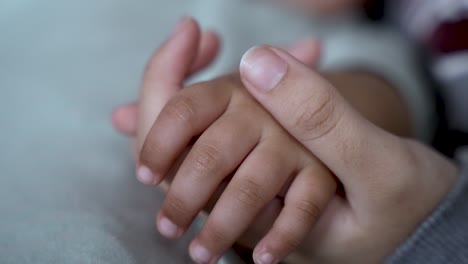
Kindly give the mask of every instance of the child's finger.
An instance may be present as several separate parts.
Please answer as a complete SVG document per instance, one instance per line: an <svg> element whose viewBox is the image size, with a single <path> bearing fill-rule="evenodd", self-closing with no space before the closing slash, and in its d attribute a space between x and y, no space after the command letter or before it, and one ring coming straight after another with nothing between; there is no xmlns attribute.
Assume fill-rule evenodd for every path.
<svg viewBox="0 0 468 264"><path fill-rule="evenodd" d="M285 48L285 50L297 59L306 65L310 67L317 67L320 60L321 52L320 42L316 39L311 38L307 38Z"/></svg>
<svg viewBox="0 0 468 264"><path fill-rule="evenodd" d="M268 232L272 226L275 220L280 213L283 206L284 199L277 196L272 200L268 203L256 217L255 220L244 233L235 243L248 248L253 252L253 250L258 243Z"/></svg>
<svg viewBox="0 0 468 264"><path fill-rule="evenodd" d="M245 122L242 117L234 114L218 120L203 133L192 148L179 169L167 195L158 218L158 226L160 233L169 238L176 238L181 235L190 225L196 216L208 202L220 184L226 176L231 174L239 165L257 143L261 134L260 126L253 130L250 122Z"/></svg>
<svg viewBox="0 0 468 264"><path fill-rule="evenodd" d="M132 137L136 137L137 129L138 107L137 103L129 103L116 108L113 112L112 117L113 124L116 129L121 133L127 136ZM195 74L199 71L210 65L216 57L218 53L219 49L219 38L217 34L213 32L204 32L202 35L198 54L196 59L192 67L190 74Z"/></svg>
<svg viewBox="0 0 468 264"><path fill-rule="evenodd" d="M193 259L199 263L210 263L215 260L234 244L237 239L244 233L262 209L273 199L296 168L297 162L296 155L289 153L282 147L284 142L273 142L266 140L257 146L241 165L226 189L218 201L214 209L197 237L192 243L190 247L190 253Z"/></svg>
<svg viewBox="0 0 468 264"><path fill-rule="evenodd" d="M257 263L269 264L278 263L294 250L298 248L311 229L320 217L325 207L335 194L336 188L336 183L330 172L322 164L318 163L314 165L306 168L300 172L293 182L286 196L283 209L269 232L260 242L254 251L253 256Z"/></svg>
<svg viewBox="0 0 468 264"><path fill-rule="evenodd" d="M142 166L138 168L137 172L139 180L146 184L158 184L169 170L177 158L189 143L194 136L197 136L213 123L225 110L230 100L231 94L223 89L219 89L214 85L208 86L202 83L188 88L183 91L169 101L164 107L147 136L140 153L140 162Z"/></svg>
<svg viewBox="0 0 468 264"><path fill-rule="evenodd" d="M147 64L145 71L144 85L148 84L149 86L160 83L172 84L176 86L182 85L185 79L197 57L200 45L201 35L201 30L197 22L193 18L185 17L180 20L169 39L155 52ZM160 87L160 89L166 89L168 88Z"/></svg>
<svg viewBox="0 0 468 264"><path fill-rule="evenodd" d="M195 74L200 71L207 67L214 61L218 54L220 47L220 37L214 32L208 31L202 33L199 49L197 56L194 62L190 71L189 75Z"/></svg>
<svg viewBox="0 0 468 264"><path fill-rule="evenodd" d="M139 104L141 110L139 118L138 134L139 146L141 148L148 132L159 113L168 100L181 90L184 82L197 56L201 34L198 24L192 18L185 18L180 21L173 34L165 44L159 49L155 53L148 63L145 72L140 98L141 100Z"/></svg>
<svg viewBox="0 0 468 264"><path fill-rule="evenodd" d="M136 137L136 132L138 113L138 105L135 103L129 103L131 104L126 104L118 107L113 111L112 116L112 121L114 128L124 135L131 137Z"/></svg>

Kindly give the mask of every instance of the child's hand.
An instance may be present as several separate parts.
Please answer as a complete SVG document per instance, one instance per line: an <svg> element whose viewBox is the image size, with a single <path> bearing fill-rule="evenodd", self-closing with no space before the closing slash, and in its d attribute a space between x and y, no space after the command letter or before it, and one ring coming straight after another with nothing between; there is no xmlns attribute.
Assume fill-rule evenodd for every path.
<svg viewBox="0 0 468 264"><path fill-rule="evenodd" d="M185 29L183 33L175 34L162 48L158 50L148 65L142 92L145 95L140 102L140 111L143 115L146 111L146 122L140 118L139 123L144 122L151 124L167 100L182 88L183 81L189 73L202 68L210 63L215 56L218 44L216 36L210 33L202 35L200 40L199 29L193 21L187 20L181 23ZM284 198L284 191L281 197L277 198L264 209L257 219L257 224L249 229L249 234L243 237L242 242L245 245L251 246L259 240L265 233L281 209L281 202ZM122 132L132 137L136 135L137 112L138 104L130 104L118 109L114 115L114 122L117 128ZM316 41L306 40L288 48L290 52L307 64L314 64L317 59L318 51ZM240 84L238 80L231 82L232 78L227 77L222 81L227 80L231 86ZM149 126L147 125L137 133L146 136L145 130L149 130ZM288 249L284 249L285 252L277 252L280 254L287 254ZM224 188L219 188L216 192L220 194ZM177 171L178 166L173 166L173 171ZM147 182L144 177L140 177L143 181ZM216 194L213 201L217 200ZM197 44L198 40L202 44ZM187 56L181 56L182 53ZM227 184L226 180L223 185ZM148 112L152 112L153 116ZM297 242L301 239L297 238Z"/></svg>
<svg viewBox="0 0 468 264"><path fill-rule="evenodd" d="M164 105L176 92L183 88L184 81L209 66L216 58L219 51L220 43L219 37L216 33L209 31L201 32L196 22L189 18L183 18L173 32L171 37L160 47L147 64L141 91L141 97L144 97L146 104L139 102L125 104L115 109L112 114L112 122L116 130L122 134L131 138L130 150L135 162L138 158L139 152L144 139L154 121ZM139 180L145 182L144 178Z"/></svg>
<svg viewBox="0 0 468 264"><path fill-rule="evenodd" d="M275 255L284 257L299 245L310 229L320 216L320 212L335 193L336 182L330 172L312 155L300 145L264 111L243 87L237 76L226 76L213 81L194 85L179 92L165 105L148 135L141 151L140 162L152 170L153 178L147 182L160 183L187 148L194 137L199 137L178 170L170 188L158 219L158 226L162 234L172 238L180 237L200 211L207 203L218 187L229 175L234 174L198 236L191 246L191 255L197 262L212 263L241 236L265 206L284 191L284 208L267 236L280 245ZM146 101L153 98L150 94L163 87L156 86L161 79L172 78L174 86L180 86L184 68L179 68L180 74L169 76L162 73L155 73L144 82L150 85L144 88L141 104L151 105ZM142 165L138 171L146 174L142 178L148 179L148 169ZM176 37L190 39L188 33ZM188 50L184 57L195 57Z"/></svg>
<svg viewBox="0 0 468 264"><path fill-rule="evenodd" d="M151 86L154 100L151 104L153 116L145 114L150 117L145 128L146 133L138 132L137 128L139 123L143 123L138 114L139 105L137 102L125 104L116 108L112 115L112 122L116 130L124 135L133 139L131 150L136 160L139 149L135 140L138 134L146 134L149 130L149 126L153 124L154 120L166 102L173 96L174 92L178 91L182 88L184 80L208 67L216 58L218 53L220 44L219 37L214 33L209 31L201 33L195 22L188 19L184 19L180 23L182 28L186 27L191 28L185 32L190 33L189 40L185 45L180 45L183 41L177 39L173 36L154 54L152 59L148 63L145 76L143 87ZM313 39L305 39L285 48L291 54L305 64L312 67L316 65L320 53L317 41ZM182 79L176 81L174 85L167 76L172 76L180 72L177 68L184 68L187 72L178 76ZM197 53L190 58L178 55L189 48ZM168 46L174 43L178 43L177 48L168 48ZM151 82L154 78L166 74L156 82ZM174 67L167 68L164 64L172 64ZM142 112L150 112L143 108ZM175 31L173 34L177 35Z"/></svg>
<svg viewBox="0 0 468 264"><path fill-rule="evenodd" d="M332 175L319 161L292 138L251 96L245 89L237 76L227 76L212 81L194 85L181 91L166 104L149 133L141 151L140 162L151 169L153 176L153 184L161 182L194 137L199 137L181 165L171 185L161 211L158 217L158 228L163 235L172 238L180 237L209 200L223 180L234 174L209 217L200 233L191 246L191 254L194 260L203 263L212 263L241 236L264 207L284 190L284 208L268 235L269 239L280 245L274 255L284 257L298 246L320 216L322 210L335 193L336 184ZM148 171L144 166L140 170ZM265 82L277 81L272 79Z"/></svg>

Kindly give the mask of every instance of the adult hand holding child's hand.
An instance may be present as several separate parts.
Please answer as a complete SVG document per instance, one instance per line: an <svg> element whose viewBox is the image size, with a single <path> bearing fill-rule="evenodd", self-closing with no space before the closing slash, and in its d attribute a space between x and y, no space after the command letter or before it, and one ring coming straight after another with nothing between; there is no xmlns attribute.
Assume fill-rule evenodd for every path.
<svg viewBox="0 0 468 264"><path fill-rule="evenodd" d="M430 149L412 140L397 137L377 127L363 117L348 104L332 86L315 72L282 50L271 47L258 47L252 49L244 55L240 68L241 77L245 85L255 98L295 137L324 163L337 177L344 187L345 197L336 196L327 208L319 222L315 227L305 244L310 250L304 263L381 263L435 208L451 188L456 176L456 167L452 163ZM276 251L274 243L261 243L254 255Z"/></svg>
<svg viewBox="0 0 468 264"><path fill-rule="evenodd" d="M148 167L144 166L139 166L138 173L139 179L143 182L149 184L156 184L160 182L163 178L167 179L168 174L172 174L168 172L169 166L170 165L172 171L176 171L179 169L179 165L181 165L176 162L174 165L172 158L176 156L173 156L178 153L180 144L186 144L180 141L179 143L180 139L187 140L196 134L189 134L192 133L200 133L195 131L189 127L174 130L171 124L178 120L180 116L172 116L176 112L169 110L172 109L179 109L179 111L181 106L183 111L184 105L180 105L177 100L172 102L165 106L165 108L170 108L163 111L162 117L159 117L157 123L154 125L160 125L152 128L152 135L147 135L148 131L152 126L154 121L161 111L165 103L170 100L172 96L173 96L180 91L183 85L183 81L186 79L187 75L191 68L193 64L197 65L195 68L199 69L205 65L207 65L212 58L213 58L212 53L203 53L204 47L209 46L208 44L203 45L203 38L201 44L201 50L197 56L197 45L199 41L200 35L198 27L190 20L182 21L175 33L165 45L160 49L158 51L150 62L149 65L143 86L142 93L141 101L139 102L140 106L140 110L139 122L140 126L138 130L140 142L139 146L144 142L140 139L146 139L145 147L142 155L144 162L145 160L145 165L149 165L158 170L159 175L155 175L154 173L150 171ZM307 153L299 154L304 151L300 146L297 150L295 146L294 140L289 143L285 144L285 142L288 142L290 135L289 137L288 133L281 132L283 129L273 128L272 132L273 131L277 131L273 134L269 133L271 134L267 137L261 137L264 138L259 144L258 150L253 152L252 156L258 156L257 158L249 158L257 161L258 157L262 160L268 162L262 165L262 169L258 170L259 168L255 169L250 167L258 162L251 161L246 163L251 165L245 165L247 169L244 169L244 174L247 172L246 176L258 174L261 176L264 174L266 174L262 176L268 176L269 173L274 174L282 177L276 177L272 178L269 185L274 184L275 188L264 188L263 194L255 192L256 193L246 193L246 194L250 195L254 194L266 202L267 202L274 197L267 198L262 196L267 192L272 194L267 194L267 196L273 195L280 191L281 187L285 184L285 180L290 176L295 176L293 174L299 174L298 178L302 180L302 185L300 180L295 180L296 184L292 183L291 189L297 189L298 193L295 195L291 194L286 197L287 201L291 201L291 203L298 203L298 198L300 203L299 204L306 214L308 210L313 210L308 216L310 219L301 224L297 224L289 226L284 225L291 221L287 219L295 219L293 218L302 212L300 211L297 212L293 211L280 217L280 223L283 223L283 228L277 227L273 229L278 231L296 230L294 237L289 237L289 240L274 238L282 233L274 232L270 236L270 240L275 239L273 240L281 241L282 245L281 248L278 248L276 254L278 254L278 260L282 258L290 252L290 251L295 249L293 244L297 244L307 235L308 231L318 216L318 212L314 211L316 210L320 210L328 200L327 196L332 195L334 191L334 187L335 183L332 177L331 178L328 171L320 162L316 162L314 157L311 155L303 155ZM212 84L202 84L197 86L206 86L198 89L198 95L192 98L192 100L205 101L206 105L202 106L201 110L206 109L208 115L218 115L217 112L219 110L214 110L218 104L225 105L222 102L231 97L231 90L234 91L240 90L234 93L238 95L235 96L242 105L234 106L232 108L237 108L241 111L245 110L241 108L251 109L258 108L257 111L253 111L250 117L241 113L234 112L230 117L237 117L240 121L241 119L254 121L255 122L245 129L241 129L238 126L242 125L242 123L246 124L253 122L247 121L247 123L243 121L239 122L234 119L232 119L233 122L223 123L230 124L236 126L231 129L224 129L225 132L232 132L233 130L240 129L239 131L242 131L244 134L250 130L251 132L250 134L254 133L255 127L260 128L265 131L269 130L265 128L272 127L267 125L268 123L261 125L261 121L265 119L272 119L268 114L266 115L264 114L264 110L255 106L255 101L251 99L247 99L248 97L252 97L248 93L242 92L243 88L240 80L232 82L233 78L228 78L224 77L217 81L209 82ZM241 218L242 220L236 221L234 226L228 222L235 219L225 219L222 221L217 220L207 221L210 223L209 228L204 228L204 233L202 229L202 231L205 235L201 236L204 244L208 243L210 248L211 254L210 252L211 257L203 256L197 256L196 249L198 247L192 246L192 253L196 255L194 258L202 262L207 260L200 260L200 258L214 258L211 260L215 260L218 255L234 242L247 226L251 220L246 220L251 218L251 216L248 216L248 218ZM175 190L178 190L179 192L178 196L180 196L180 190L184 190L187 194L191 193L190 190L185 190L187 188L182 188L181 185L182 182L186 183L187 180L181 181L179 175L178 182L176 177L176 181L169 191L168 200L163 207L163 212L171 215L172 221L176 221L180 224L183 223L181 228L185 228L190 221L193 217L195 212L187 211L189 212L178 212L178 210L174 212L174 207L168 206L174 204L173 200L171 203L171 198L173 198ZM117 112L115 116L115 120L118 126L124 132L131 135L135 134L134 128L135 124L134 120L130 120L131 122L124 122L129 121L128 119L135 119L135 106L127 106ZM311 43L308 39L298 45L291 47L291 52L297 56L297 57L301 57L303 61L308 62L311 64L316 61L318 53L316 43ZM205 199L201 196L211 195L212 190L206 186L202 186L196 187L196 183L195 185L191 185L191 189L197 195L189 195L191 201L196 201L192 199L197 196L198 203L205 203ZM228 148L227 151L231 152L231 156L236 156L236 148L238 151L241 146L249 148L253 147L248 145L251 143L242 140L238 142L229 140L229 135L222 141L224 145L227 144L236 144ZM228 232L227 234L222 234L225 238L223 241L213 240L214 239L212 235L210 235L210 231L213 227L213 225L218 225L218 229L220 226L229 226L232 232ZM174 229L170 226L168 226L167 220L159 218L159 226L162 233L170 237L176 237L182 234L178 231L175 233L170 230ZM307 179L305 182L304 179L309 178L308 174L310 174L310 172L314 172L312 177L310 179L314 184L317 183L316 186L320 187L322 190L318 190L315 192L303 193L303 196L297 196L304 191L300 191L307 185ZM165 136L164 135L164 130L170 131L172 128L172 132L169 134L166 133L166 140L177 140L170 144L169 143L170 148L163 152L164 155L155 155L154 150L160 149L162 143L167 145L168 142L165 140L161 141L161 135ZM249 215L256 216L259 212L257 211L266 206L264 202L259 201L252 205L254 210L250 213L246 213L249 211L240 210L238 215L239 217L243 215ZM227 205L226 209L217 209L218 213L214 213L221 219L226 218L226 212L221 214L222 210L226 211L229 207L230 203L237 201L236 199L230 199L228 194L224 199L223 205ZM266 210L266 214L270 220L276 218L279 212L271 214L271 210L267 208L272 206L267 206ZM314 206L317 206L317 208L305 208L310 204L302 204L302 200L304 203L310 199L317 199L313 203ZM183 166L182 164L181 170L184 174L191 173L197 170L187 170L187 165ZM244 181L247 180L247 184L252 182L247 179L240 180L236 178L232 181L238 185ZM188 155L187 159L191 160L195 159L198 160L201 158L197 156L193 157L194 153L192 156ZM210 182L214 180L215 186L218 184L216 178L220 177L209 177ZM204 139L202 138L198 141L206 141L207 138L212 140L217 137L211 137L205 136ZM190 87L187 92L185 96L190 96L190 94L186 95L191 91L198 88L196 87ZM320 178L327 179L320 175L322 174L328 177L327 184L323 180L319 180ZM286 208L290 210L294 210L294 206L289 206L289 202L287 202ZM274 151L267 153L260 154L256 152L264 152L269 149ZM166 125L161 125L161 120L163 120L165 115ZM251 138L249 139L257 140L249 136L245 138L241 137L235 140ZM224 168L218 168L222 171L216 171L216 174L223 173ZM304 161L304 169L301 169L301 163L300 159ZM203 115L198 114L194 117L203 119ZM237 164L235 159L234 161L232 157L227 160L231 160L231 162L234 162L233 165ZM206 188L210 189L207 192L199 193L201 191ZM216 91L224 95L221 96L215 96L217 94ZM190 164L193 164L193 162L185 162L190 168ZM224 122L220 121L219 120L217 128L221 128L219 124ZM179 162L180 161L186 158L183 154L182 158L179 158ZM214 96L217 98L214 101L209 99ZM195 206L194 210L199 210L199 205ZM279 134L277 132L280 132L286 136L278 136ZM239 153L240 154L239 158L242 158L246 153L243 154ZM265 183L258 183L258 186L263 186ZM235 194L236 191L231 190L231 195ZM251 241L259 240L257 238L252 238ZM309 158L302 158L302 156L309 156ZM252 188L252 186L247 186L243 186L247 188ZM197 140L197 144L202 145L204 143L199 143ZM239 190L241 194L246 192ZM226 168L229 170L235 169L234 168ZM224 206L217 206L220 208L224 208ZM270 163L267 161L273 158ZM242 87L242 89L237 89L237 87ZM229 120L227 116L224 120ZM158 148L153 148L155 144ZM216 44L215 40L211 42ZM258 116L258 119L255 119L255 116ZM228 153L223 150L222 153ZM288 157L288 159L283 159L284 157ZM279 158L279 160L275 161L273 160ZM218 175L224 177L227 175ZM229 173L227 170L224 174ZM208 184L207 180L204 185ZM223 129L219 129L217 130L223 131ZM205 172L209 175L209 171ZM265 171L261 174L260 171ZM228 188L229 190L235 187ZM126 117L128 118L122 118L122 116ZM174 117L168 119L170 116ZM192 120L193 122L197 121L197 120ZM185 203L188 201L181 201ZM237 226L236 229L232 227ZM259 215L260 219L262 214ZM214 87L218 85L220 87ZM260 133L264 135L264 132ZM197 154L197 151L193 152ZM242 159L238 160L242 162ZM242 166L241 168L240 168L242 173ZM275 169L272 172L271 169ZM293 171L287 171L291 169ZM301 170L305 170L302 173ZM321 170L325 172L323 174ZM276 208L280 208L277 205ZM176 210L181 208L175 208ZM233 77L237 80L238 78ZM240 98L245 98L245 99L239 99ZM276 147L277 151L274 150ZM239 137L238 135L234 137ZM186 179L189 180L190 177ZM307 203L312 203L311 201ZM216 219L215 217L211 219ZM266 225L260 224L262 226ZM289 241L292 239L294 241ZM212 43L211 46L214 46ZM194 146L197 148L197 145ZM175 214L178 213L178 216ZM262 257L265 259L265 256ZM247 106L251 105L251 107ZM248 110L246 110L248 114ZM198 120L199 124L200 120ZM279 157L283 156L283 158ZM297 156L297 158L293 157ZM206 178L206 174L204 177ZM259 192L262 190L258 190ZM200 61L202 62L195 62ZM206 94L203 96L201 95ZM226 107L222 106L220 107ZM216 129L213 130L216 131ZM213 134L213 132L210 133Z"/></svg>
<svg viewBox="0 0 468 264"><path fill-rule="evenodd" d="M301 235L308 237L301 247L300 254L294 254L294 263L308 262L315 260L321 263L341 263L345 262L370 263L382 261L434 208L449 190L456 172L454 165L416 142L394 136L378 128L357 113L338 93L335 89L316 73L283 51L269 47L255 48L245 55L240 70L242 79L256 99L265 106L278 121L308 149L314 154L339 178L345 189L345 197L336 195L311 233ZM155 55L148 66L140 107L147 113L140 117L139 140L140 147L159 113L170 99L181 90L187 76L209 64L216 55L218 43L216 36L211 33L201 35L192 21L186 21L182 23L183 34L175 34ZM266 255L277 262L286 254L284 240L273 239L267 235L257 246L254 255L258 263ZM120 130L131 135L136 135L137 105L129 105L116 112L115 121ZM312 65L316 60L317 52L300 45L291 53ZM150 172L140 168L139 175L140 180L147 183L158 183ZM271 226L275 220L271 217L266 217L260 226ZM274 206L275 218L278 214L278 206ZM257 237L262 237L267 230L263 230ZM173 167L174 173L180 164Z"/></svg>

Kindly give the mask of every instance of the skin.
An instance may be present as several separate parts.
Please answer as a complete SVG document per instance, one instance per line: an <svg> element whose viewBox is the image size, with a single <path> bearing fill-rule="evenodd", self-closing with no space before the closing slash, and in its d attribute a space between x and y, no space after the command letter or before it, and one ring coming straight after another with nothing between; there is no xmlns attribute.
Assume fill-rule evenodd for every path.
<svg viewBox="0 0 468 264"><path fill-rule="evenodd" d="M262 241L283 241L270 254L277 262L296 249L289 259L301 259L308 248L301 244L334 194L336 185L334 179L326 167L310 153L304 152L302 147L260 107L245 90L236 75L227 76L210 82L196 85L180 91L184 80L192 73L206 66L216 56L206 50L216 50L219 42L213 33L200 34L198 27L190 20L184 20L170 39L155 55L148 65L143 85L140 105L139 126L140 140L137 147L143 145L141 138L147 138L142 150L140 162L149 166L144 169L151 169L152 179L139 177L146 184L158 184L172 170L178 171L158 218L158 227L163 234L172 238L180 237L199 211L208 203L212 209L221 192L221 196L206 224L191 246L191 252L194 259L201 263L215 262L218 256L236 241L253 248L260 238L265 237ZM347 84L347 88L372 84L372 90L360 89L367 99L387 99L381 110L365 112L381 126L402 134L409 133L405 111L396 112L404 118L392 122L384 121L388 108L403 109L401 102L388 83L368 73L354 72L327 74L337 84ZM135 135L137 105L129 105L115 111L114 120L121 131L129 135ZM310 64L317 59L316 52L307 52L300 44L290 50ZM216 189L237 166L239 168L225 191ZM186 158L183 150L188 150L190 139L203 133ZM225 135L241 127L249 133ZM353 101L362 110L373 109L359 101ZM276 175L268 188L257 188L270 180L271 175ZM230 217L229 207L244 213ZM222 156L222 153L231 153L221 162L212 157ZM182 63L171 68L165 61L178 61ZM225 142L244 142L245 144L226 145ZM150 126L157 115L159 117L151 130ZM257 254L257 263L266 256ZM262 172L251 176L250 171ZM264 164L274 164L282 166L264 166ZM382 93L370 92L379 89ZM270 220L278 218L275 224ZM252 118L234 118L235 116ZM200 197L194 202L193 197ZM169 101L163 109L164 102Z"/></svg>
<svg viewBox="0 0 468 264"><path fill-rule="evenodd" d="M157 219L158 228L163 235L174 239L181 236L214 194L221 183L233 174L199 234L190 247L191 256L197 263L213 263L238 240L267 205L277 196L284 196L284 211L278 217L279 226L272 229L272 239L284 241L281 254L287 256L306 235L335 192L336 184L335 179L325 167L299 144L265 112L244 88L239 79L234 76L227 76L212 81L191 86L177 92L162 109L148 133L140 154L138 174L146 183L159 184L174 166L185 150L189 149L175 175ZM151 63L147 77L152 85L156 79L161 83L180 87L185 79L184 68L177 65L177 74L165 64L163 68L158 66L165 54L187 59L182 65L191 65L196 57L199 29L193 20L185 20L180 23L186 27L158 51L155 59ZM162 98L152 94L161 91L144 85L140 105L147 112L147 105L154 106L153 98ZM283 229L287 222L298 222L293 228ZM284 239L290 232L294 232L294 242ZM191 138L199 136L194 145L190 146ZM295 221L304 218L300 215L307 215L306 221ZM282 194L282 189L289 187L287 193ZM140 129L144 135L145 124ZM181 61L177 58L171 61ZM150 170L151 177L147 177Z"/></svg>
<svg viewBox="0 0 468 264"><path fill-rule="evenodd" d="M291 261L295 263L381 263L432 211L440 202L451 188L456 178L457 169L453 163L429 148L415 141L393 135L371 123L352 107L328 81L281 49L269 47L258 47L251 50L243 57L240 68L241 77L245 86L258 101L300 142L320 159L336 176L343 185L346 196L334 198L304 244L308 249L302 257ZM254 256L268 252L276 252L276 242L263 239L257 247ZM304 97L311 99L307 105L297 107ZM273 78L278 81L274 83L267 83L263 80ZM263 70L252 72L252 64Z"/></svg>
<svg viewBox="0 0 468 264"><path fill-rule="evenodd" d="M336 183L331 173L312 155L299 144L262 109L236 80L225 77L219 79L186 88L169 101L161 112L149 133L140 154L140 162L148 166L155 175L166 175L176 160L188 145L192 137L201 134L188 153L173 180L158 218L158 229L169 238L177 238L181 236L214 193L221 182L233 174L226 188L208 217L204 226L190 247L192 257L199 263L212 263L240 237L268 203L277 196L282 196L281 192L283 188L288 188L284 198L284 209L278 220L278 226L271 231L274 235L271 239L284 241L279 254L286 256L294 247L294 243L303 239L335 192ZM296 221L296 226L283 230L281 226ZM290 233L295 233L293 242L284 238ZM178 226L174 230L172 225ZM169 221L171 226L167 227Z"/></svg>

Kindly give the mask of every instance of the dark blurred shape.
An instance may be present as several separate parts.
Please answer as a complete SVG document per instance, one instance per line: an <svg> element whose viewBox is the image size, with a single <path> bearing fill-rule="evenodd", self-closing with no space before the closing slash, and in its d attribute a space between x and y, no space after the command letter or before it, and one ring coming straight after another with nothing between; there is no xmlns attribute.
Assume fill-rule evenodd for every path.
<svg viewBox="0 0 468 264"><path fill-rule="evenodd" d="M367 17L372 20L375 21L379 21L383 19L385 14L385 5L384 0L365 0L364 5L364 11Z"/></svg>
<svg viewBox="0 0 468 264"><path fill-rule="evenodd" d="M432 50L436 53L442 53L442 54L455 52L457 51L468 50L468 18L466 18L456 21L447 21L440 24L436 29L430 40Z"/></svg>

